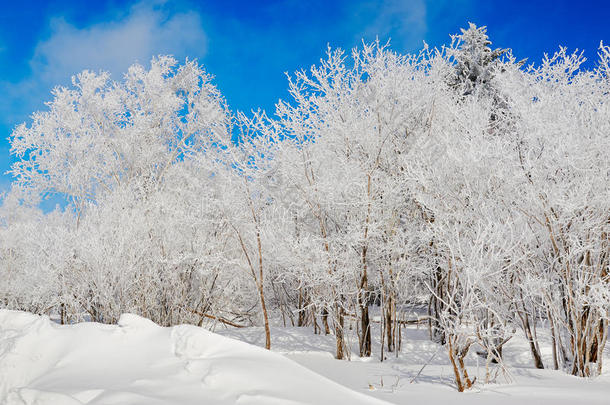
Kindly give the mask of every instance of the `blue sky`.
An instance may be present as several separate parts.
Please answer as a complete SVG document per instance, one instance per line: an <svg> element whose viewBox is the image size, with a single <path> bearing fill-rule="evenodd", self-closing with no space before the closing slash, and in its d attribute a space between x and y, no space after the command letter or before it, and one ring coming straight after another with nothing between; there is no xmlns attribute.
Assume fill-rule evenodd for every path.
<svg viewBox="0 0 610 405"><path fill-rule="evenodd" d="M544 52L553 52L561 45L584 50L592 67L600 40L610 44L610 6L608 1L595 0L567 1L422 0L352 1L315 0L241 1L82 1L50 0L52 1L3 2L0 20L0 173L10 168L8 136L16 125L27 120L32 111L43 109L53 86L70 84L70 76L84 69L109 70L116 79L134 62L147 63L152 55L171 54L179 58L196 58L216 77L215 82L227 99L231 108L248 111L260 107L272 112L278 98L287 98L285 73L316 64L324 54L327 44L348 49L378 36L382 40L391 39L393 49L400 52L417 51L425 41L434 46L449 42L449 36L471 21L479 25L486 25L495 47L511 47L516 56L534 62L539 61ZM0 174L0 190L8 187L10 176Z"/></svg>

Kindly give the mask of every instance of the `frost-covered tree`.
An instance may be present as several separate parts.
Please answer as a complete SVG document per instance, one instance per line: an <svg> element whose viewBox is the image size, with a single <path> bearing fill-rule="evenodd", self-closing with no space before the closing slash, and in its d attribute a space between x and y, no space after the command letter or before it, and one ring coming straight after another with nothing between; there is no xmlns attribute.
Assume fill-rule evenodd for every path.
<svg viewBox="0 0 610 405"><path fill-rule="evenodd" d="M508 50L491 50L485 27L469 26L447 47L402 56L375 41L347 54L331 48L320 64L289 78L290 101L279 101L274 118L262 112L232 114L204 69L192 60L180 65L169 56L152 59L150 70L135 64L121 81L112 81L106 73L83 72L74 79L72 88L57 88L46 112L34 113L31 124L18 126L11 137L15 183L0 209L0 306L50 314L65 322L87 319L113 323L123 311L136 312L164 325L186 322L202 325L264 325L266 347L271 348L271 325L313 326L315 333L334 334L337 358L349 358L352 337L357 339L358 356L374 354L371 311L379 311L380 359L400 347L403 318L409 305L427 306L431 338L444 346L460 392L474 385L465 360L474 347L483 347L489 382L493 363L503 370L502 347L520 327L528 341L535 367L544 367L535 328L548 324L553 344L553 366L579 376L600 375L610 316L610 136L610 48L602 45L597 68L582 70L583 55L561 50L538 66L522 67ZM45 214L35 207L38 200L53 194L65 196L67 207Z"/></svg>
<svg viewBox="0 0 610 405"><path fill-rule="evenodd" d="M42 195L59 194L67 198L79 213L90 202L96 203L98 198L120 186L133 184L144 192L155 189L163 180L168 169L181 160L205 151L220 136L227 131L227 112L221 95L210 82L210 76L194 61L188 61L181 67L171 56L152 59L150 70L138 65L132 65L121 82L111 81L109 73L84 71L73 78L73 88L58 87L53 90L54 100L48 103L48 111L33 113L31 125L23 124L17 127L11 137L11 152L18 158L11 171L18 185Z"/></svg>
<svg viewBox="0 0 610 405"><path fill-rule="evenodd" d="M469 23L469 29L461 29L461 34L453 36L453 46L450 50L450 54L455 63L455 74L449 82L455 87L465 96L476 92L488 95L494 92L493 81L499 58L509 50L497 48L493 50L488 46L492 44L487 34L487 26L477 27L474 23Z"/></svg>
<svg viewBox="0 0 610 405"><path fill-rule="evenodd" d="M608 196L610 192L608 151L610 147L607 131L608 88L607 49L602 47L600 67L594 72L580 71L580 66L584 60L581 54L568 54L565 49L545 59L540 67L530 69L527 73L515 72L503 81L504 89L510 96L511 108L519 118L512 136L512 153L520 168L522 179L514 206L529 218L529 231L535 233L537 242L527 253L542 263L530 270L536 270L544 288L539 291L539 296L544 304L546 315L552 323L558 361L576 375L593 375L601 371L601 352L606 342L610 287L608 275L608 232L610 207Z"/></svg>
<svg viewBox="0 0 610 405"><path fill-rule="evenodd" d="M25 201L28 196L17 187L13 187L9 192L4 194L0 208L0 298L2 306L37 313L45 312L57 305L58 281L55 276L52 257L53 253L52 244L48 243L44 230L45 225L54 214L43 215L41 210Z"/></svg>
<svg viewBox="0 0 610 405"><path fill-rule="evenodd" d="M180 67L170 56L152 59L150 70L137 65L131 67L122 82L113 82L107 73L95 74L85 71L73 79L74 88L56 88L48 111L33 114L33 124L19 126L12 135L12 151L19 159L12 168L17 184L33 196L56 193L68 198L67 212L73 209L78 219L73 226L67 225L56 239L58 247L71 240L62 255L56 254L53 263L62 291L62 308L69 304L78 318L83 309L92 319L110 322L126 311L138 312L162 324L198 319L228 309L221 308L213 290L225 288L231 278L226 272L218 279L219 257L223 252L224 230L216 190L212 185L218 140L229 136L229 117L220 93L210 82L210 77L196 62L188 61Z"/></svg>
<svg viewBox="0 0 610 405"><path fill-rule="evenodd" d="M382 293L386 314L384 324L390 336L389 347L393 347L395 336L392 331L396 321L397 277L404 265L404 233L409 210L414 206L406 186L401 153L408 154L409 134L424 127L418 119L432 101L422 85L427 79L424 55L404 57L394 53L376 42L353 52L348 62L342 50L330 51L320 66L312 67L310 74L299 71L289 85L294 104L282 103L278 105L279 124L285 134L286 149L281 156L282 174L286 186L294 190L297 205L302 208L297 214L297 221L301 220L300 239L309 230L308 236L319 240L321 262L311 264L327 274L323 277L331 288L316 288L309 292L310 297L323 290L329 296L318 298L325 330L327 313L332 316L337 340L337 357L342 357L342 335L345 313L357 312L360 356L371 356L371 327L369 309L375 295Z"/></svg>

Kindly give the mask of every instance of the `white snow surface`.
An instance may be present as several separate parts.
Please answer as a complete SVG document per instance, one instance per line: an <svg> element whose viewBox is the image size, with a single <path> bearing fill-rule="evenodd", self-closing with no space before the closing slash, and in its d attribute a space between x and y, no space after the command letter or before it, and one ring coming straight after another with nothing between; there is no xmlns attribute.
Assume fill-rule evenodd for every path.
<svg viewBox="0 0 610 405"><path fill-rule="evenodd" d="M386 353L385 361L379 362L379 324L372 325L373 355L369 358L361 358L356 355L358 348L357 338L353 337L350 345L352 350L351 361L339 361L334 359L334 336L313 335L312 328L272 328L272 350L280 353L317 373L359 392L399 405L610 405L610 349L606 347L604 358L604 371L602 375L594 378L575 377L559 370L533 368L527 340L519 331L504 347L505 373L499 374L494 383L485 384L485 359L474 354L478 347L473 347L466 359L470 377L477 377L474 389L461 393L457 392L452 371L445 348L429 340L428 330L425 325L403 328L403 348L397 357L394 353ZM264 343L264 332L262 328L220 328L218 333L260 346ZM544 362L547 367L552 365L551 337L548 328L540 327L538 333Z"/></svg>
<svg viewBox="0 0 610 405"><path fill-rule="evenodd" d="M610 372L606 371L598 378L585 379L568 375L562 371L533 369L526 339L518 334L507 345L504 352L508 378L498 377L497 383L484 384L484 360L472 353L466 359L471 376L477 377L475 389L459 394L453 384L452 373L444 349L428 339L426 328L413 326L404 329L403 350L397 355L389 353L384 362L379 362L379 331L374 329L374 354L370 359L356 356L357 341L349 341L352 351L351 362L333 359L334 336L314 335L311 328L279 327L272 329L272 353L258 346L264 345L264 330L256 327L239 329L219 327L218 334L188 324L165 329L140 316L128 314L122 316L117 325L86 323L61 326L44 317L16 311L0 310L0 405L42 405L109 404L121 405L196 404L259 404L272 405L323 404L342 405L375 404L538 405L610 405ZM545 365L551 362L550 338L542 328L539 332ZM607 348L604 358L605 364L610 364L610 354Z"/></svg>
<svg viewBox="0 0 610 405"><path fill-rule="evenodd" d="M182 325L169 328L161 327L146 319L130 314L123 315L117 325L86 323L64 326L55 324L49 318L16 311L0 310L0 403L11 405L35 405L119 404L123 405L192 404L287 404L381 404L385 402L354 391L317 374L279 354L189 325Z"/></svg>

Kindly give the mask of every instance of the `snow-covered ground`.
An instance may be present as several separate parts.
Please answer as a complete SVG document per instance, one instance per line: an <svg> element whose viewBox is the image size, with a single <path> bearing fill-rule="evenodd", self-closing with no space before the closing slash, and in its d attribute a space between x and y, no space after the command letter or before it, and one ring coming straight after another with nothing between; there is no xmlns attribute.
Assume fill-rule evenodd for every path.
<svg viewBox="0 0 610 405"><path fill-rule="evenodd" d="M338 361L333 358L334 340L332 336L314 335L311 328L276 328L272 330L272 349L317 373L359 392L396 404L417 404L434 405L439 404L532 405L547 404L551 405L610 404L610 353L606 347L604 361L607 366L602 376L594 379L585 379L568 375L562 371L533 369L527 341L519 333L504 347L504 356L507 370L504 375L500 373L494 384L481 384L485 379L485 360L471 351L467 361L471 377L477 377L474 390L462 393L456 391L453 378L453 373L444 348L429 340L426 326L412 326L403 330L403 349L397 358L394 353L386 353L387 358L383 362L379 362L379 329L373 332L375 352L371 358L360 358L352 353L351 361ZM264 345L264 333L262 328L217 330L219 334L236 338L259 346ZM540 329L539 336L543 350L545 365L552 365L552 355L549 337ZM352 351L356 352L358 342L352 342Z"/></svg>
<svg viewBox="0 0 610 405"><path fill-rule="evenodd" d="M62 327L45 318L21 312L0 310L0 404L53 404L62 405L85 404L281 404L447 404L610 404L610 372L589 380L570 376L560 371L532 369L526 340L516 335L505 348L508 377L499 376L496 384L482 384L485 372L484 361L473 354L468 360L471 374L477 377L476 389L466 393L457 393L452 384L452 372L443 349L428 339L425 328L409 327L403 335L403 350L397 358L392 352L384 362L380 362L378 352L370 359L362 359L352 354L351 361L338 361L333 358L334 341L332 336L313 335L311 328L273 328L272 333L273 353L259 347L265 342L262 328L227 329L221 327L214 333L192 326L160 327L145 319L134 315L124 315L116 326L86 323ZM545 350L545 361L550 364L550 352ZM610 357L606 350L605 361L610 365Z"/></svg>
<svg viewBox="0 0 610 405"><path fill-rule="evenodd" d="M162 328L143 318L133 315L122 315L118 325L104 325L91 323L63 326L55 324L45 317L39 317L27 313L0 310L0 404L52 405L101 404L131 405L244 404L278 405L317 404L379 404L383 403L331 381L278 354L210 332L197 327L184 325L171 328Z"/></svg>

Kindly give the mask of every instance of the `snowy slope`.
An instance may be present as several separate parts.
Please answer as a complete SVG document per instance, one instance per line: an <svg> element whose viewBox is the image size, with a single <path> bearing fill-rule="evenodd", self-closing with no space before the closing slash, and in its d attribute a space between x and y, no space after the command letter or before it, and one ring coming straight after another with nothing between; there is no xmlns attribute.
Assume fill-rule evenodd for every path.
<svg viewBox="0 0 610 405"><path fill-rule="evenodd" d="M34 405L119 404L123 405L192 404L287 404L383 404L384 402L353 391L313 372L278 354L192 326L160 327L145 319L134 315L123 315L117 326L88 323L66 326L56 325L47 318L20 312L0 310L0 403L11 405L23 404Z"/></svg>
<svg viewBox="0 0 610 405"><path fill-rule="evenodd" d="M505 346L506 375L500 374L496 383L484 384L485 376L484 360L475 355L473 349L466 360L471 377L477 377L477 382L473 390L463 393L456 392L452 371L445 349L429 340L427 327L409 326L403 330L403 349L397 358L392 352L383 363L379 361L379 329L376 323L372 332L374 353L370 359L357 357L358 341L352 338L352 361L338 361L333 358L334 346L334 336L313 335L312 328L272 328L272 350L280 353L317 373L356 391L396 404L457 405L610 405L610 349L606 348L604 359L605 371L598 378L586 379L569 375L564 372L549 369L539 370L533 368L527 340L520 332ZM260 346L264 344L264 330L260 328L229 329L219 328L218 333ZM553 364L549 331L540 327L538 332L545 365Z"/></svg>

